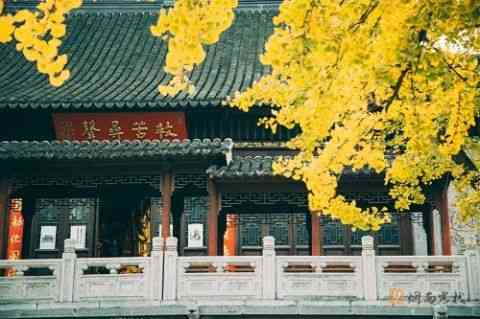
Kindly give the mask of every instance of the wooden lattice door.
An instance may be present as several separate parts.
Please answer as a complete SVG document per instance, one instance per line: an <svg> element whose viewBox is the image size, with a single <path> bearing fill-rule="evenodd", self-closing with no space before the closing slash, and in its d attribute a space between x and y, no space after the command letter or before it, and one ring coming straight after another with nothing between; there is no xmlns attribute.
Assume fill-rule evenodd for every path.
<svg viewBox="0 0 480 319"><path fill-rule="evenodd" d="M239 246L238 244L239 255L261 255L263 237L268 236L273 236L275 240L276 251L278 255L309 255L309 245L310 231L308 226L306 213L254 213L250 214L238 214L238 226Z"/></svg>
<svg viewBox="0 0 480 319"><path fill-rule="evenodd" d="M94 241L95 219L97 208L97 199L93 198L39 198L35 200L35 212L32 225L32 234L30 246L30 256L37 258L59 258L64 248L64 240L68 238L76 239L77 251L78 256L93 256L94 252Z"/></svg>

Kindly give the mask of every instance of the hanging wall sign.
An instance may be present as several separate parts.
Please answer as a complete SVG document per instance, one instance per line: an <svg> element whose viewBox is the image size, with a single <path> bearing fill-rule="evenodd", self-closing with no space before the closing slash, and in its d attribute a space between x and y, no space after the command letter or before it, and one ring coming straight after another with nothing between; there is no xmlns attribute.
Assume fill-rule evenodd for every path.
<svg viewBox="0 0 480 319"><path fill-rule="evenodd" d="M57 140L143 140L184 139L188 138L184 112L145 112L143 113L59 113L53 114L53 120Z"/></svg>
<svg viewBox="0 0 480 319"><path fill-rule="evenodd" d="M188 227L188 247L196 248L201 247L203 247L203 224L189 224Z"/></svg>
<svg viewBox="0 0 480 319"><path fill-rule="evenodd" d="M41 225L40 230L39 249L48 250L52 250L56 248L56 240L57 226L55 225Z"/></svg>

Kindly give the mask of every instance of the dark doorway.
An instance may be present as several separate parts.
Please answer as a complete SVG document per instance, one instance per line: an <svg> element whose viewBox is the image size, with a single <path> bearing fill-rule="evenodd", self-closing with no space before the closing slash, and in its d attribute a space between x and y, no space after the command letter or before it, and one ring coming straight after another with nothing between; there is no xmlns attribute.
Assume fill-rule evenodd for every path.
<svg viewBox="0 0 480 319"><path fill-rule="evenodd" d="M127 185L129 186L117 186L102 189L100 199L97 246L96 256L112 257L125 256L146 256L150 252L153 229L151 220L152 216L151 203L151 191L148 187Z"/></svg>

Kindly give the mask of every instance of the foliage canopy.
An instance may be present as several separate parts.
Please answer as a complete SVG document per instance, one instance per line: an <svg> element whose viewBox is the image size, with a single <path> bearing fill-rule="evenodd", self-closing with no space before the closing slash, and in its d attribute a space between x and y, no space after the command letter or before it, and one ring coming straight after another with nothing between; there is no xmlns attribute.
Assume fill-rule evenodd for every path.
<svg viewBox="0 0 480 319"><path fill-rule="evenodd" d="M457 204L464 221L480 218L480 194L477 172L469 171L454 158L469 141L469 129L474 125L478 110L478 63L477 54L480 50L480 2L472 0L285 0L280 6L278 15L274 19L275 30L266 43L261 62L273 70L247 90L232 97L227 104L245 111L255 105L268 105L272 108L271 116L261 122L274 131L279 125L289 128L299 126L301 133L288 142L288 146L299 151L295 157L278 161L273 168L278 174L304 181L309 191L309 203L311 210L323 213L361 230L376 229L390 220L390 213L379 207L362 208L336 192L344 169L360 170L367 168L384 175L397 210L408 210L412 205L424 203L424 188L444 176L451 176L459 193ZM160 93L173 95L182 90L195 90L188 78L189 72L205 58L204 46L217 42L220 36L233 22L237 0L176 0L172 8L160 12L158 22L150 28L153 35L169 42L165 70L173 75L169 85L159 87ZM47 0L39 4L37 13L22 10L14 15L4 14L0 17L0 42L17 41L17 47L28 60L35 61L40 72L48 74L52 85L61 85L68 77L66 55L58 55L58 48L65 33L65 14L81 5L81 0Z"/></svg>

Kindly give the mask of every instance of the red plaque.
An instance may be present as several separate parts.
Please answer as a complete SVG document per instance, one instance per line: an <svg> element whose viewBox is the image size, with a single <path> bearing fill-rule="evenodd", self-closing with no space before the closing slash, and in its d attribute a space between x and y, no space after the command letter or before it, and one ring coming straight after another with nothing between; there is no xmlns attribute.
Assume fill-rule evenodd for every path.
<svg viewBox="0 0 480 319"><path fill-rule="evenodd" d="M185 139L188 137L184 113L180 112L147 112L143 113L59 113L53 114L54 125L57 140L140 140L147 139L152 140L157 139L161 140L166 139Z"/></svg>

